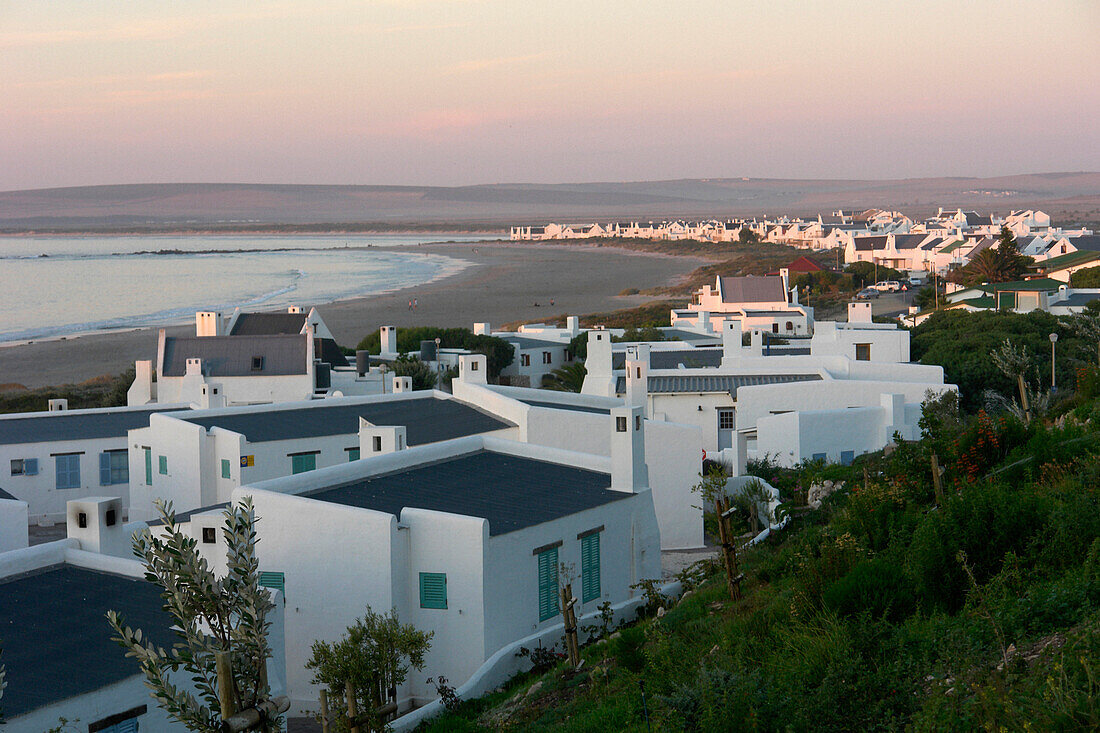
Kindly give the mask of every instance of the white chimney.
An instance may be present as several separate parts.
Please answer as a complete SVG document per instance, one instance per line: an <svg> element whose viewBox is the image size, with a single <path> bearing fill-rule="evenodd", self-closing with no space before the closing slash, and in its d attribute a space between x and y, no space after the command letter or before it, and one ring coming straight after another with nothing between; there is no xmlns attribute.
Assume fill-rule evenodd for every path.
<svg viewBox="0 0 1100 733"><path fill-rule="evenodd" d="M226 400L221 384L203 383L200 389L200 398L199 403L201 408L205 409L226 407Z"/></svg>
<svg viewBox="0 0 1100 733"><path fill-rule="evenodd" d="M361 417L359 421L359 432L360 458L366 458L370 456L396 452L408 448L406 426L376 426Z"/></svg>
<svg viewBox="0 0 1100 733"><path fill-rule="evenodd" d="M585 391L590 393L603 394L609 396L615 396L615 383L612 372L612 356L611 333L601 328L588 331L587 343L587 355L584 363L587 373L585 380Z"/></svg>
<svg viewBox="0 0 1100 733"><path fill-rule="evenodd" d="M785 291L789 291L791 286L789 280L789 268L781 268L779 272L782 279L783 285Z"/></svg>
<svg viewBox="0 0 1100 733"><path fill-rule="evenodd" d="M575 316L567 316L566 321L566 330L573 336L579 335L580 330L579 321L579 317Z"/></svg>
<svg viewBox="0 0 1100 733"><path fill-rule="evenodd" d="M763 334L761 330L757 329L753 329L750 334L750 354L753 356L763 356Z"/></svg>
<svg viewBox="0 0 1100 733"><path fill-rule="evenodd" d="M48 412L62 411L66 411L69 409L68 404L68 400L64 398L48 399Z"/></svg>
<svg viewBox="0 0 1100 733"><path fill-rule="evenodd" d="M395 326L382 326L380 329L380 354L392 356L397 354L397 330Z"/></svg>
<svg viewBox="0 0 1100 733"><path fill-rule="evenodd" d="M123 526L123 501L117 497L94 496L68 501L66 505L66 527L68 537L79 541L80 549L101 554L123 557L130 557L132 549L129 535Z"/></svg>
<svg viewBox="0 0 1100 733"><path fill-rule="evenodd" d="M196 337L206 337L219 336L223 335L221 314L213 311L201 311L196 313Z"/></svg>
<svg viewBox="0 0 1100 733"><path fill-rule="evenodd" d="M872 307L870 302L863 302L850 302L848 305L848 323L872 323Z"/></svg>
<svg viewBox="0 0 1100 733"><path fill-rule="evenodd" d="M634 406L611 408L611 436L612 490L634 493L640 490L648 488L648 475L645 460L644 419L642 407Z"/></svg>
<svg viewBox="0 0 1100 733"><path fill-rule="evenodd" d="M737 359L742 354L742 339L741 322L738 320L724 320L722 326L723 361Z"/></svg>
<svg viewBox="0 0 1100 733"><path fill-rule="evenodd" d="M475 335L491 335L491 324L488 322L475 322L474 325L473 331Z"/></svg>
<svg viewBox="0 0 1100 733"><path fill-rule="evenodd" d="M698 317L698 327L704 332L708 333L712 332L711 313L708 311L700 311Z"/></svg>
<svg viewBox="0 0 1100 733"><path fill-rule="evenodd" d="M646 411L648 399L648 373L650 358L650 344L640 344L635 346L628 347L625 361L626 381L626 404L632 407L641 407L644 415Z"/></svg>
<svg viewBox="0 0 1100 733"><path fill-rule="evenodd" d="M411 376L404 376L394 375L392 378L392 393L400 393L411 392L413 391L412 378Z"/></svg>
<svg viewBox="0 0 1100 733"><path fill-rule="evenodd" d="M185 376L202 376L202 362L201 358L193 358L186 358Z"/></svg>
<svg viewBox="0 0 1100 733"><path fill-rule="evenodd" d="M303 313L302 306L292 305L288 307L287 312L289 314L299 314Z"/></svg>
<svg viewBox="0 0 1100 733"><path fill-rule="evenodd" d="M474 353L476 354L462 355L459 356L459 379L463 382L477 384L487 384L487 357L482 354Z"/></svg>
<svg viewBox="0 0 1100 733"><path fill-rule="evenodd" d="M127 404L131 406L145 405L154 402L154 390L152 376L153 368L151 360L137 360L135 364L135 378L127 393Z"/></svg>

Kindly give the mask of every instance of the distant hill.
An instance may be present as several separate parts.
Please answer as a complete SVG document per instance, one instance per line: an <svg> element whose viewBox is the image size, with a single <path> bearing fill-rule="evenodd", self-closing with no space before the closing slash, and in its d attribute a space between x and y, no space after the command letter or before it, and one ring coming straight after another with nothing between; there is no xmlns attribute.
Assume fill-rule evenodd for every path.
<svg viewBox="0 0 1100 733"><path fill-rule="evenodd" d="M454 187L403 186L223 184L162 184L91 186L0 192L0 228L7 230L62 229L66 230L225 227L242 226L375 224L381 227L457 225L470 228L549 220L578 221L630 218L782 214L809 215L837 209L891 208L922 217L942 205L1003 213L1013 208L1041 207L1060 221L1100 221L1100 172L1019 175L994 178L942 178L879 180L692 179L661 181L561 184L504 184Z"/></svg>

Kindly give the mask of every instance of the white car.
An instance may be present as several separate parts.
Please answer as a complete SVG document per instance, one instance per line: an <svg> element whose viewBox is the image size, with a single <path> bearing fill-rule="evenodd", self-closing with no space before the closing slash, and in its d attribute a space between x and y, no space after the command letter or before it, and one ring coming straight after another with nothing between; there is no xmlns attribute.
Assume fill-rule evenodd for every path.
<svg viewBox="0 0 1100 733"><path fill-rule="evenodd" d="M902 286L900 281L881 281L870 287L880 292L898 292L902 290Z"/></svg>

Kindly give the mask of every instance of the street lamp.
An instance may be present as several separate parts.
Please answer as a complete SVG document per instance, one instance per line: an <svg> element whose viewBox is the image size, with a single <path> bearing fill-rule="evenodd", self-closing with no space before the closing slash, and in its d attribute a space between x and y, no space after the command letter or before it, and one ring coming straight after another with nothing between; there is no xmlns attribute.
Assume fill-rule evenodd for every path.
<svg viewBox="0 0 1100 733"><path fill-rule="evenodd" d="M1055 364L1056 353L1055 346L1058 339L1057 333L1050 333L1049 337L1051 344L1052 355L1051 376L1051 391L1054 392L1056 387Z"/></svg>

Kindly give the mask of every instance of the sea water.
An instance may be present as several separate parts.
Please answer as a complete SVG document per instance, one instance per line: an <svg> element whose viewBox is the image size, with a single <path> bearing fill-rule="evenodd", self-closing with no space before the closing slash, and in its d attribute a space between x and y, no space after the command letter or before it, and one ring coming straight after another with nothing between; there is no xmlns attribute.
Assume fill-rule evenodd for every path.
<svg viewBox="0 0 1100 733"><path fill-rule="evenodd" d="M425 283L459 272L467 263L457 258L424 252L387 251L387 247L422 244L452 237L431 235L279 236L67 237L59 238L17 237L0 238L0 342L25 341L107 330L176 324L192 320L197 310L231 312L234 307L250 310L274 310L292 304L315 304L381 293ZM498 237L461 236L461 241L482 241Z"/></svg>

